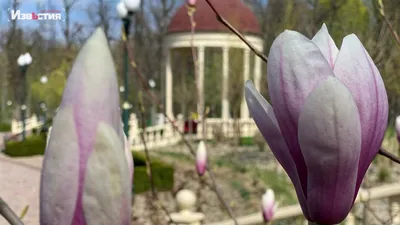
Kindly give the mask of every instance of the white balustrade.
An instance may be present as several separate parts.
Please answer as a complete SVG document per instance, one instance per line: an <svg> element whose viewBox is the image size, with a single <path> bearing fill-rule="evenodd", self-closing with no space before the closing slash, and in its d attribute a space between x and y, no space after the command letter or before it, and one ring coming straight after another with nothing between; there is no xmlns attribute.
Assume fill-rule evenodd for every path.
<svg viewBox="0 0 400 225"><path fill-rule="evenodd" d="M26 118L25 121L25 130L29 132L30 131L33 129L41 127L43 124L43 122L38 120L37 116L36 115L32 115L30 118ZM21 121L18 121L13 119L11 122L11 133L13 134L17 134L22 133L23 129L23 125Z"/></svg>
<svg viewBox="0 0 400 225"><path fill-rule="evenodd" d="M371 188L367 190L362 189L360 190L356 199L355 204L363 202L381 199L389 198L391 206L392 225L396 225L400 224L400 183L394 183L392 184L387 184L376 187ZM303 215L299 204L278 208L274 216L274 221L276 221L293 218ZM248 225L263 224L263 218L261 212L256 213L236 218L239 225ZM235 223L231 220L227 220L225 221L216 222L205 224L208 225L234 225ZM351 212L346 219L344 224L349 225L355 225L355 220L354 216Z"/></svg>
<svg viewBox="0 0 400 225"><path fill-rule="evenodd" d="M181 190L177 193L176 198L177 204L180 211L175 213L171 213L170 216L172 220L170 224L175 225L200 225L202 220L204 220L205 216L203 213L198 212L194 212L193 209L195 208L196 202L196 196L194 192L190 190L184 189L182 190Z"/></svg>

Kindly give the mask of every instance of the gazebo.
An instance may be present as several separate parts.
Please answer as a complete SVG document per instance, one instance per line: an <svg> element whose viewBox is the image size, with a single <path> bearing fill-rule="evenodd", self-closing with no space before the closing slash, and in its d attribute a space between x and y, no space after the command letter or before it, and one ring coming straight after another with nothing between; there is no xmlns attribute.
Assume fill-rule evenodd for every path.
<svg viewBox="0 0 400 225"><path fill-rule="evenodd" d="M229 53L231 49L239 49L242 51L243 67L242 77L244 81L251 78L259 91L262 70L261 59L251 52L251 51L237 36L232 33L222 24L217 20L214 13L205 0L198 0L194 17L196 24L196 30L192 43L191 24L188 15L186 5L181 6L173 17L168 27L167 35L164 40L164 44L166 60L165 83L165 105L166 113L170 118L174 118L175 113L173 109L174 100L173 91L174 77L171 62L171 50L179 48L191 48L191 42L196 49L198 68L198 77L200 81L199 90L204 95L205 48L218 48L222 50L222 77L221 87L221 111L220 113L222 121L230 118L230 102L228 98L228 84L229 80L230 60ZM212 3L221 15L243 34L248 41L256 48L262 52L263 48L263 41L260 35L260 27L257 19L249 7L248 7L240 0L213 0ZM240 107L240 118L250 118L249 113L242 94L242 101ZM250 62L252 59L252 67Z"/></svg>

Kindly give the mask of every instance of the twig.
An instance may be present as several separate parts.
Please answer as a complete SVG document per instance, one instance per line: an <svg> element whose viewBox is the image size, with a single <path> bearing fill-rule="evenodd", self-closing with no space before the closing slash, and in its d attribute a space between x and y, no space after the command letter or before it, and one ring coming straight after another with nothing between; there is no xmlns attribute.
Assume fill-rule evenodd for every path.
<svg viewBox="0 0 400 225"><path fill-rule="evenodd" d="M206 168L207 171L209 175L212 182L212 186L214 190L215 193L220 201L223 205L225 209L228 213L231 218L235 224L235 225L239 225L232 210L225 200L224 199L216 183L216 181L214 175L212 171L212 168L208 165Z"/></svg>
<svg viewBox="0 0 400 225"><path fill-rule="evenodd" d="M385 13L384 6L382 0L378 0L379 8L380 8L379 11L382 17L383 18L386 25L390 31L394 39L399 47L400 47L400 38L398 34L394 29L392 25L388 20Z"/></svg>
<svg viewBox="0 0 400 225"><path fill-rule="evenodd" d="M0 196L0 215L1 215L12 225L24 225L24 224L20 219L12 210L2 198Z"/></svg>
<svg viewBox="0 0 400 225"><path fill-rule="evenodd" d="M256 49L246 38L223 17L218 12L213 5L210 0L206 0L207 3L211 8L215 14L218 21L222 23L224 25L232 32L242 40L253 52L265 62L269 61L268 60L267 56L266 56L261 52Z"/></svg>
<svg viewBox="0 0 400 225"><path fill-rule="evenodd" d="M192 6L189 5L187 6L188 10L188 15L190 20L191 28L191 35L190 44L192 53L192 57L194 65L194 70L195 80L197 95L197 99L198 105L197 103L198 111L198 117L203 120L202 116L204 111L202 108L200 88L199 71L199 63L196 54L196 49L194 45L194 41L195 31L196 24L194 20L194 14L196 10L196 8Z"/></svg>
<svg viewBox="0 0 400 225"><path fill-rule="evenodd" d="M164 205L159 201L158 196L156 192L154 179L153 174L153 169L151 164L150 155L148 150L146 141L144 135L144 134L146 130L146 126L144 117L145 111L144 106L142 100L142 95L140 91L139 93L139 103L140 119L142 127L142 132L139 132L141 137L142 142L144 146L145 156L146 171L149 178L149 182L150 182L152 196L156 203L166 214L168 216L169 222L172 221L170 214Z"/></svg>
<svg viewBox="0 0 400 225"><path fill-rule="evenodd" d="M379 154L399 164L400 164L400 158L395 156L395 155L382 148L381 147L378 153Z"/></svg>
<svg viewBox="0 0 400 225"><path fill-rule="evenodd" d="M131 61L131 65L134 69L135 73L139 78L143 86L145 92L153 103L155 103L158 107L163 113L163 115L167 118L168 122L172 124L173 129L180 135L183 142L188 148L189 151L192 155L194 157L196 156L196 152L193 147L188 141L185 136L183 132L175 125L173 120L165 113L165 109L158 99L150 90L149 85L140 71L137 67L137 65L135 61L128 42L124 38L124 42L128 51L128 55ZM216 184L215 179L213 183L214 187L214 190L218 196L223 205L228 209L228 213L233 216L232 211L231 211L228 204L223 200L222 195L218 192L218 188L216 188ZM213 177L213 173L212 170L208 169L207 168L207 172Z"/></svg>

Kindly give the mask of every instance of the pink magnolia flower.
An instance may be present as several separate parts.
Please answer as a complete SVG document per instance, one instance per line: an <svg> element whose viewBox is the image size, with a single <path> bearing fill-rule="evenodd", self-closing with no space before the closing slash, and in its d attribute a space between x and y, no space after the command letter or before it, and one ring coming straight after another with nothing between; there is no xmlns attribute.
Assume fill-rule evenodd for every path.
<svg viewBox="0 0 400 225"><path fill-rule="evenodd" d="M197 0L187 0L187 4L190 6L195 6L197 2Z"/></svg>
<svg viewBox="0 0 400 225"><path fill-rule="evenodd" d="M348 214L353 204L366 171L381 146L388 119L388 98L383 81L378 70L357 36L353 34L346 36L339 51L324 24L312 40L297 32L288 30L279 35L272 45L269 56L268 67L268 87L273 107L263 98L250 81L246 81L245 88L246 100L253 119L269 145L275 156L287 173L293 183L304 214L307 219L318 224L330 225L340 223Z"/></svg>
<svg viewBox="0 0 400 225"><path fill-rule="evenodd" d="M396 119L395 123L395 127L397 135L397 138L400 143L400 116L397 116Z"/></svg>
<svg viewBox="0 0 400 225"><path fill-rule="evenodd" d="M79 53L73 66L64 91L62 101L54 120L44 158L41 180L40 199L40 225L46 225L129 225L131 221L131 194L132 186L124 142L124 136L120 121L119 98L116 74L111 54L103 31L99 28L92 34Z"/></svg>
<svg viewBox="0 0 400 225"><path fill-rule="evenodd" d="M264 221L264 222L268 222L272 220L276 210L277 206L276 201L275 203L275 198L273 190L269 189L267 189L267 190L263 196L262 197L262 213Z"/></svg>
<svg viewBox="0 0 400 225"><path fill-rule="evenodd" d="M197 171L200 176L204 175L205 171L206 171L207 163L207 154L206 147L204 141L201 141L198 146L196 156L196 167Z"/></svg>

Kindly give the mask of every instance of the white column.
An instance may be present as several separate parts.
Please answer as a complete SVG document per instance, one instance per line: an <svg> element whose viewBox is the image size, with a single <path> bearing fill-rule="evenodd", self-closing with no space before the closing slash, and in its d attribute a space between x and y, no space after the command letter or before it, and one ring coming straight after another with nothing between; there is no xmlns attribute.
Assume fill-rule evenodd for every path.
<svg viewBox="0 0 400 225"><path fill-rule="evenodd" d="M197 64L198 72L198 83L195 85L198 85L199 96L198 97L197 109L199 117L199 119L201 122L197 127L197 133L199 138L205 138L204 130L202 129L205 129L205 122L203 119L205 118L203 114L204 114L205 107L204 90L204 67L205 47L203 46L199 46L198 49L198 55L197 60L198 60Z"/></svg>
<svg viewBox="0 0 400 225"><path fill-rule="evenodd" d="M392 225L393 224L400 224L400 198L399 196L395 196L390 198L391 208Z"/></svg>
<svg viewBox="0 0 400 225"><path fill-rule="evenodd" d="M244 67L243 76L243 81L246 82L249 78L250 57L250 50L246 47L243 51L243 69ZM240 111L241 118L249 118L249 112L245 99L244 92L243 95L241 106L241 113Z"/></svg>
<svg viewBox="0 0 400 225"><path fill-rule="evenodd" d="M229 117L229 109L228 90L228 86L229 66L229 48L227 47L223 47L223 63L222 72L223 76L222 99L222 119L228 119Z"/></svg>
<svg viewBox="0 0 400 225"><path fill-rule="evenodd" d="M262 62L261 58L254 54L255 59L254 62L254 80L253 80L255 87L259 92L260 90L260 84L261 80L262 66L261 62Z"/></svg>
<svg viewBox="0 0 400 225"><path fill-rule="evenodd" d="M198 77L199 83L197 84L198 86L199 96L197 108L199 116L201 116L202 117L204 112L204 106L205 102L204 97L204 57L205 50L204 46L200 46L199 48L198 46ZM204 118L199 118L202 120Z"/></svg>
<svg viewBox="0 0 400 225"><path fill-rule="evenodd" d="M167 49L166 52L166 91L165 98L166 105L165 107L167 116L170 118L172 118L174 117L173 112L173 80L171 64L171 54L170 49Z"/></svg>
<svg viewBox="0 0 400 225"><path fill-rule="evenodd" d="M348 225L355 225L355 218L353 214L351 213L353 212L350 212L345 220L345 224Z"/></svg>

